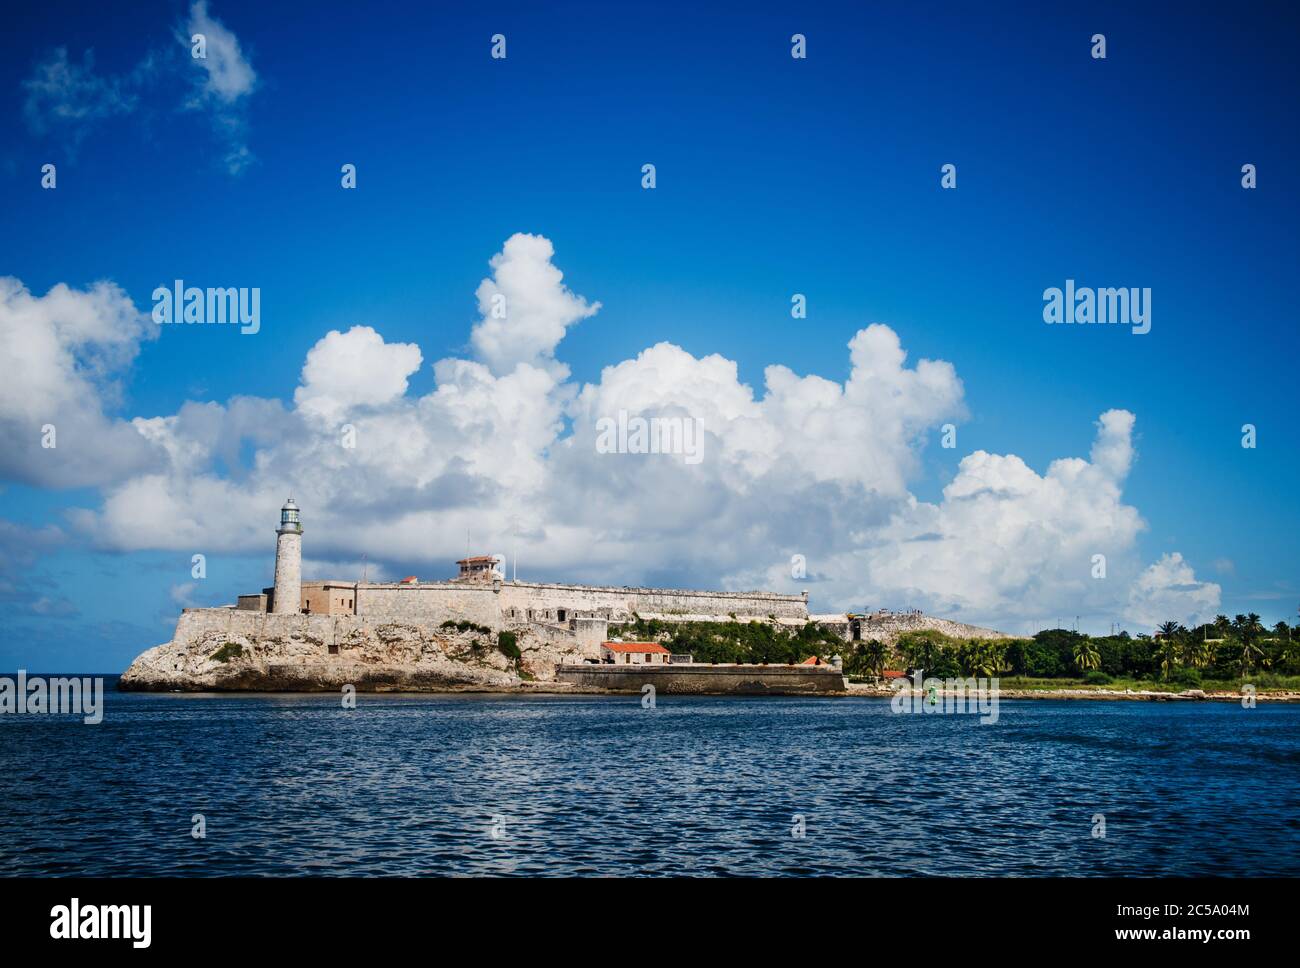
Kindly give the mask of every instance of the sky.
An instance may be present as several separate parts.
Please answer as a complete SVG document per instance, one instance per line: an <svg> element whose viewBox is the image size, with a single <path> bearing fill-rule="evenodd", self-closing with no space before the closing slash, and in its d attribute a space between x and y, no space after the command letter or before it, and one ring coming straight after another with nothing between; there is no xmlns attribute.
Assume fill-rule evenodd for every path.
<svg viewBox="0 0 1300 968"><path fill-rule="evenodd" d="M506 554L519 579L809 592L813 612L909 607L1018 634L1061 625L1098 633L1247 612L1294 621L1300 593L1296 524L1296 178L1300 14L1286 4L906 4L506 4L139 2L128 9L53 0L6 10L0 50L0 452L0 670L114 672L169 636L180 608L224 604L271 583L278 507L291 492L302 508L306 578L449 578L464 552ZM1045 324L1045 290L1076 286L1149 290L1150 327ZM258 290L258 327L155 322L155 291L174 284ZM600 437L620 413L700 428L699 453L638 453Z"/></svg>

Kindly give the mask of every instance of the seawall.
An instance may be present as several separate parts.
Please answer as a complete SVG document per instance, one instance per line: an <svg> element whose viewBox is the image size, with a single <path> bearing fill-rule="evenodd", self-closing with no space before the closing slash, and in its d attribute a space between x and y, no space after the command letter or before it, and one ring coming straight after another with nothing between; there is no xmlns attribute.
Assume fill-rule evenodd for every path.
<svg viewBox="0 0 1300 968"><path fill-rule="evenodd" d="M556 670L556 681L582 687L629 693L641 693L646 684L652 685L657 693L672 694L763 695L847 694L847 683L840 671L827 667L768 665L683 665L653 666L559 665Z"/></svg>

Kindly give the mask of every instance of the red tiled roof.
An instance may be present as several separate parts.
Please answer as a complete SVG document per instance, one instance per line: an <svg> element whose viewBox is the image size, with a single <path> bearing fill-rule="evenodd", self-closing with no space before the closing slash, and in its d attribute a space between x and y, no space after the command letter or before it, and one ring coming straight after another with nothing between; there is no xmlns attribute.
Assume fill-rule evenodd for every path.
<svg viewBox="0 0 1300 968"><path fill-rule="evenodd" d="M408 576L401 580L401 583L417 583L418 581L417 576Z"/></svg>
<svg viewBox="0 0 1300 968"><path fill-rule="evenodd" d="M802 661L799 665L820 665L824 664L819 656L814 655Z"/></svg>
<svg viewBox="0 0 1300 968"><path fill-rule="evenodd" d="M608 641L601 644L606 648L616 653L642 653L671 654L669 650L658 643L640 642L616 642Z"/></svg>
<svg viewBox="0 0 1300 968"><path fill-rule="evenodd" d="M904 671L896 670L883 670L882 676L886 679L895 679L905 677L906 673Z"/></svg>

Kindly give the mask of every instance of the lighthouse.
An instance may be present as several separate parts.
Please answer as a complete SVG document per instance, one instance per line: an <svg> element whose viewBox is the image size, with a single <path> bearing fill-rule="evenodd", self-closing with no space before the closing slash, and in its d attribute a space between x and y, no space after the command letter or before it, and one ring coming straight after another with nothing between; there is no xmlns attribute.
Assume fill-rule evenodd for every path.
<svg viewBox="0 0 1300 968"><path fill-rule="evenodd" d="M299 509L291 496L282 507L280 525L277 531L277 539L272 612L278 614L298 614L301 610L301 552L302 532Z"/></svg>

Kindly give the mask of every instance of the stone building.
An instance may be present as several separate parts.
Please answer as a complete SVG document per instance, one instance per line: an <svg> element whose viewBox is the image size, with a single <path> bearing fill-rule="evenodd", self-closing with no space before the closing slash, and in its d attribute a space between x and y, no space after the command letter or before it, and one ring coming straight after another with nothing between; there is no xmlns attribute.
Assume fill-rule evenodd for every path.
<svg viewBox="0 0 1300 968"><path fill-rule="evenodd" d="M671 652L661 644L650 642L629 642L608 641L601 643L601 657L603 662L618 664L669 664Z"/></svg>
<svg viewBox="0 0 1300 968"><path fill-rule="evenodd" d="M300 509L290 498L282 508L277 538L275 584L258 595L239 595L238 609L284 614L351 615L377 620L434 627L446 621L468 621L496 630L530 626L563 638L566 633L598 647L610 622L628 622L637 618L685 621L772 620L799 625L808 620L807 592L797 595L761 591L737 592L504 581L500 555L476 555L460 559L458 576L437 582L408 578L400 582L371 582L332 580L301 580L302 526Z"/></svg>
<svg viewBox="0 0 1300 968"><path fill-rule="evenodd" d="M877 637L891 644L902 631L932 627L958 637L998 636L1002 633L909 613L878 612L865 615L809 615L807 591L796 595L766 591L730 592L705 590L505 581L499 555L468 556L457 562L460 571L455 578L430 581L411 577L399 582L301 580L302 524L299 509L291 498L283 505L277 536L274 586L257 595L239 595L237 609L258 612L356 617L379 623L392 623L434 628L445 622L469 622L493 630L528 630L541 640L579 649L591 659L601 660L610 625L641 619L667 621L762 621L797 628L812 620L853 641Z"/></svg>
<svg viewBox="0 0 1300 968"><path fill-rule="evenodd" d="M466 558L458 561L459 574L456 580L461 581L490 582L496 578L503 577L499 567L501 563L501 556L489 555L481 555Z"/></svg>

